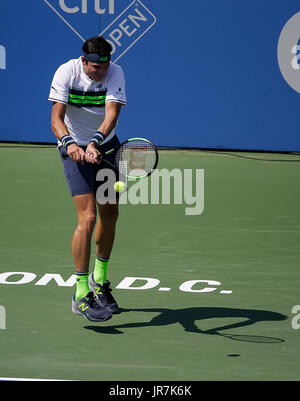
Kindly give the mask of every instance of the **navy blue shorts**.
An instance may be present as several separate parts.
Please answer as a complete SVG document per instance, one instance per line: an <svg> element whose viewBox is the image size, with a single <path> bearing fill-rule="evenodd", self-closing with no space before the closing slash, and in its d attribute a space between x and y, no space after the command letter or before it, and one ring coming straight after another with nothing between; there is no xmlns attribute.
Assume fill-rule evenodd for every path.
<svg viewBox="0 0 300 401"><path fill-rule="evenodd" d="M117 198L119 194L113 190L114 183L120 179L118 170L109 165L103 161L99 164L92 164L85 161L83 165L79 162L74 162L67 153L65 147L61 146L59 148L60 157L62 161L65 176L69 189L72 196L90 193L94 193L96 197L103 195L107 200L111 200L109 195L113 195L114 198ZM115 135L113 138L103 145L101 147L100 151L105 152L118 146L121 143ZM111 155L105 156L106 159L112 163L114 163L114 151ZM81 147L85 150L87 147Z"/></svg>

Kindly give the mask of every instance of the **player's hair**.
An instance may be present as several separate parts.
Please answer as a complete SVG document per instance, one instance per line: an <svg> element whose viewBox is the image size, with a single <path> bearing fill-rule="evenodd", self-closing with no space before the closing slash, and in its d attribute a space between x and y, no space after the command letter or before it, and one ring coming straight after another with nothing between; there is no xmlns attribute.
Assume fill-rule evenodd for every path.
<svg viewBox="0 0 300 401"><path fill-rule="evenodd" d="M112 49L112 47L109 42L108 42L101 36L96 36L86 40L86 41L83 46L82 49L84 53L89 54L93 53L97 53L102 56L103 55L107 55L111 53Z"/></svg>

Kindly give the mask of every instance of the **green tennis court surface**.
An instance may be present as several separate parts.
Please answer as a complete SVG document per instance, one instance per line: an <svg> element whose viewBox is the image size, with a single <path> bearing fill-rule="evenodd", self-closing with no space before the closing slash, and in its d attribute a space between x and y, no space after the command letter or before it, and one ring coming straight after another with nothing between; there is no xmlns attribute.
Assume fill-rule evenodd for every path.
<svg viewBox="0 0 300 401"><path fill-rule="evenodd" d="M187 204L122 205L116 241L109 268L109 278L114 288L113 293L124 311L105 323L93 323L71 313L71 297L75 287L69 286L73 270L70 242L76 223L75 211L65 183L58 153L54 147L17 146L13 147L2 144L0 148L1 203L0 302L0 377L48 379L157 381L248 380L299 380L300 319L291 309L300 303L299 285L300 233L299 183L300 163L283 161L300 159L297 155L236 154L278 160L283 162L262 161L213 153L186 151L160 151L159 169L204 169L205 210L199 215L185 215ZM139 279L129 283L129 277Z"/></svg>

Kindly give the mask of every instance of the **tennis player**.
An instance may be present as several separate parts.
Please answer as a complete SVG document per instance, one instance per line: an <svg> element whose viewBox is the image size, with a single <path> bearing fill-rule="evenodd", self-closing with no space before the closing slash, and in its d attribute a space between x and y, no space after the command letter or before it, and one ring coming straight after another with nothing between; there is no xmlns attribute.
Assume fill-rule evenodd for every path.
<svg viewBox="0 0 300 401"><path fill-rule="evenodd" d="M117 303L111 293L110 283L107 279L107 269L115 238L116 225L118 217L118 201L116 191L107 191L118 180L117 171L114 171L115 180L108 180L97 181L98 170L111 168L101 160L101 153L115 147L120 143L115 133L115 129L121 108L126 105L125 84L124 74L121 67L110 62L112 47L103 37L98 36L87 40L82 47L83 55L60 66L55 73L50 90L49 99L52 103L51 127L58 141L59 151L64 170L66 180L76 208L78 221L72 240L72 251L77 279L76 284L76 291L72 299L72 311L94 321L103 321L107 320L120 311ZM93 232L96 245L96 254L93 272L89 276L89 270L92 238ZM115 193L115 199L99 199L97 191L102 184L107 188L105 193ZM96 222L98 209L99 218ZM109 173L107 177L113 176Z"/></svg>

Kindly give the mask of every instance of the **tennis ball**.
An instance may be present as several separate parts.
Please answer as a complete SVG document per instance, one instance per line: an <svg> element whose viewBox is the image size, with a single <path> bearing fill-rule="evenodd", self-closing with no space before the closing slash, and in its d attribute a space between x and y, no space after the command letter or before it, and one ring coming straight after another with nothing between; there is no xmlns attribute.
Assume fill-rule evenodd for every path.
<svg viewBox="0 0 300 401"><path fill-rule="evenodd" d="M115 191L120 193L125 191L126 187L125 183L121 181L117 181L114 185L114 187Z"/></svg>

